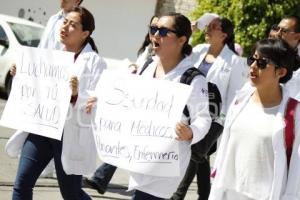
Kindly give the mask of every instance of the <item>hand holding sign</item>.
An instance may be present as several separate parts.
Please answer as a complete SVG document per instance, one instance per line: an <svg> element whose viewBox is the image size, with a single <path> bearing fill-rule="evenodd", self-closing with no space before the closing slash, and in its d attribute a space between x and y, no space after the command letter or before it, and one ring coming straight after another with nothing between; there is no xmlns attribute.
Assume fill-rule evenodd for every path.
<svg viewBox="0 0 300 200"><path fill-rule="evenodd" d="M103 73L96 89L97 99L97 108L93 126L93 130L97 148L100 159L107 163L132 171L140 173L158 176L178 176L179 172L179 158L178 141L174 139L176 138L175 129L176 124L181 118L183 109L190 94L191 90L190 86L168 81L155 79L144 79L140 76L115 72L117 71L103 71ZM191 137L189 128L181 127L180 132L183 139L188 139Z"/></svg>
<svg viewBox="0 0 300 200"><path fill-rule="evenodd" d="M177 137L174 139L181 140L191 140L193 137L193 133L191 128L187 125L181 122L180 122L176 124L176 133Z"/></svg>
<svg viewBox="0 0 300 200"><path fill-rule="evenodd" d="M15 76L16 72L16 64L15 63L11 65L13 66L10 67L10 74L11 76Z"/></svg>
<svg viewBox="0 0 300 200"><path fill-rule="evenodd" d="M1 125L52 138L60 140L66 117L70 101L71 91L69 85L70 70L73 63L74 54L69 52L61 51L53 51L44 49L30 48L27 47L22 49L18 58L16 65L12 66L10 72L15 75L13 80L12 89L9 98L2 115L1 120Z"/></svg>
<svg viewBox="0 0 300 200"><path fill-rule="evenodd" d="M97 97L92 96L90 97L89 97L85 108L86 112L87 113L91 113L93 107L97 101Z"/></svg>
<svg viewBox="0 0 300 200"><path fill-rule="evenodd" d="M78 84L78 78L76 76L72 76L70 80L70 87L72 91L72 96L74 96L78 95L78 86L79 82Z"/></svg>

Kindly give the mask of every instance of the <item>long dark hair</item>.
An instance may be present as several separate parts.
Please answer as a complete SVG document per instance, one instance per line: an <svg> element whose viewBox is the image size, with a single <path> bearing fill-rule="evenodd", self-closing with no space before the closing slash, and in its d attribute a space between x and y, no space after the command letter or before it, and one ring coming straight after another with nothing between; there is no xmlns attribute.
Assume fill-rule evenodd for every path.
<svg viewBox="0 0 300 200"><path fill-rule="evenodd" d="M298 68L300 63L297 60L298 55L296 53L285 41L280 38L270 38L268 39L263 39L259 41L255 44L255 48L252 50L255 50L262 56L271 60L277 68L283 67L287 69L287 74L283 77L280 78L279 82L281 83L285 83L292 78L293 72L295 67L297 67Z"/></svg>
<svg viewBox="0 0 300 200"><path fill-rule="evenodd" d="M147 31L147 34L146 34L143 42L137 53L138 56L143 53L148 45L151 44L150 37L149 38L149 34ZM153 15L150 20L149 25L150 26L153 19L159 16L155 15Z"/></svg>
<svg viewBox="0 0 300 200"><path fill-rule="evenodd" d="M90 34L86 39L83 44L83 48L87 43L89 43L94 51L98 53L98 49L92 37L91 36L92 33L95 29L95 23L93 15L85 8L81 6L76 6L69 12L75 12L79 13L81 21L82 26L82 30L85 31L89 31Z"/></svg>
<svg viewBox="0 0 300 200"><path fill-rule="evenodd" d="M189 41L189 39L192 33L191 27L191 23L189 19L185 16L183 14L174 12L171 12L161 16L169 16L174 17L174 23L173 28L175 29L177 37L185 36L186 38L186 42L185 42L181 51L181 52L183 56L187 55L190 55L192 51L192 46L188 43Z"/></svg>
<svg viewBox="0 0 300 200"><path fill-rule="evenodd" d="M229 19L225 18L219 18L219 20L221 24L222 32L227 34L227 36L224 41L224 45L225 43L229 48L230 49L236 54L238 54L235 49L234 45L235 43L234 38L235 40L234 30L234 26L233 24Z"/></svg>

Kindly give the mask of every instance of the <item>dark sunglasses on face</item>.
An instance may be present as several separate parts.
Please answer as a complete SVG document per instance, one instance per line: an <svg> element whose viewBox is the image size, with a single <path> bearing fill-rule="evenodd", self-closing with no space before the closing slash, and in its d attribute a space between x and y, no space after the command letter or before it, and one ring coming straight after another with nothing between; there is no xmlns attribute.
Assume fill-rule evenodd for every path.
<svg viewBox="0 0 300 200"><path fill-rule="evenodd" d="M150 26L149 28L149 32L151 35L155 35L158 30L160 36L163 37L168 36L166 35L170 32L177 34L177 32L173 30L169 29L165 27Z"/></svg>
<svg viewBox="0 0 300 200"><path fill-rule="evenodd" d="M270 28L274 31L279 32L280 31L285 34L288 33L295 33L295 31L290 30L286 28L281 27L277 25L274 25Z"/></svg>
<svg viewBox="0 0 300 200"><path fill-rule="evenodd" d="M256 66L260 69L265 69L268 63L270 62L269 59L265 58L259 58L257 59L252 56L251 56L247 58L247 63L249 67L256 61Z"/></svg>

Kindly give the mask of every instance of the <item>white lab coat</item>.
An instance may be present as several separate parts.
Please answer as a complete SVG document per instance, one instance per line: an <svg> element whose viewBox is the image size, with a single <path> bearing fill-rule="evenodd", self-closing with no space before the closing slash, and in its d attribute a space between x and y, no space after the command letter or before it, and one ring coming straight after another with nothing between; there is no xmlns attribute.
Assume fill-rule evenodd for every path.
<svg viewBox="0 0 300 200"><path fill-rule="evenodd" d="M160 177L141 174L135 173L131 173L129 184L129 190L136 189L153 195L158 197L165 198L170 198L177 188L185 173L187 167L189 163L191 154L191 145L197 142L203 138L206 134L210 126L211 120L209 113L208 104L208 100L207 93L202 91L207 91L207 83L203 76L196 76L190 85L194 87L193 88L192 93L188 100L187 105L190 113L191 121L190 126L193 132L193 137L192 141L183 141L179 142L179 156L180 177ZM164 78L166 80L177 82L180 82L180 76L189 68L193 66L189 58L185 58L171 71L166 74ZM154 60L142 74L143 77L153 77L158 62L158 58L154 56ZM183 114L182 120L184 123L188 124L185 116Z"/></svg>
<svg viewBox="0 0 300 200"><path fill-rule="evenodd" d="M298 100L299 102L300 100L300 67L297 71L293 72L293 76L285 85L286 88L289 92L291 97L292 97Z"/></svg>
<svg viewBox="0 0 300 200"><path fill-rule="evenodd" d="M274 129L274 133L272 138L272 142L274 154L274 178L271 189L269 200L300 200L300 156L298 152L300 144L300 106L298 102L295 118L295 139L290 164L290 168L287 175L287 165L285 145L284 134L284 129L285 125L284 120L284 115L288 98L289 98L288 92L283 87L283 98L279 107L279 110L276 116L277 125ZM216 175L213 182L209 200L222 200L222 196L224 193L224 189L221 184L222 181L220 177L227 177L218 175L226 173L222 167L227 150L227 146L230 135L230 129L234 121L245 106L251 97L251 96L255 90L255 88L247 84L236 96L228 111L222 138L218 149L213 171L215 171ZM248 120L251 124L251 119Z"/></svg>
<svg viewBox="0 0 300 200"><path fill-rule="evenodd" d="M65 14L62 9L61 11L60 11L56 14L51 16L48 21L38 47L40 48L53 49L62 50L64 46L60 41L60 29L63 23L65 16Z"/></svg>
<svg viewBox="0 0 300 200"><path fill-rule="evenodd" d="M206 79L209 82L216 84L219 90L222 99L222 103L221 116L225 117L229 106L233 99L237 90L241 89L246 82L248 77L248 68L246 63L246 59L239 56L235 54L229 49L226 44L217 58L212 65L207 74ZM191 55L191 59L194 64L193 65L197 68L199 67L206 55L210 45L208 44L199 44L193 48L193 52Z"/></svg>
<svg viewBox="0 0 300 200"><path fill-rule="evenodd" d="M293 73L293 77L285 84L285 86L289 92L291 97L292 97L298 100L299 102L300 100L300 67L298 70ZM298 55L300 58L300 45L298 45Z"/></svg>
<svg viewBox="0 0 300 200"><path fill-rule="evenodd" d="M78 75L79 83L79 92L77 100L74 106L70 103L68 115L64 126L62 156L61 158L63 167L66 174L83 175L87 175L93 172L96 168L96 149L91 126L91 115L85 113L85 106L89 95L87 93L88 90L94 90L102 72L106 67L105 61L94 52L89 44L87 44L74 63L75 74ZM17 131L8 141L5 148L8 155L15 157L20 153L25 140L27 137L28 133L20 131Z"/></svg>

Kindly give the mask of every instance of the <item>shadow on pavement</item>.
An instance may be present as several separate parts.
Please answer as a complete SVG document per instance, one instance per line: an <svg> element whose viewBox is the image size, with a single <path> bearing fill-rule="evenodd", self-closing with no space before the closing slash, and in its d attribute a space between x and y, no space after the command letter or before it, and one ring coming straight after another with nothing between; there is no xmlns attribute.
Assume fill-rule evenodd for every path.
<svg viewBox="0 0 300 200"><path fill-rule="evenodd" d="M127 187L123 185L115 184L109 184L106 191L107 192L119 194L125 196L131 196L133 195L133 191L127 191ZM83 188L87 188L92 189L96 191L93 187L89 186L90 185L83 184Z"/></svg>
<svg viewBox="0 0 300 200"><path fill-rule="evenodd" d="M105 199L114 200L125 200L127 199L114 197L109 197L101 196L101 199ZM89 195L93 198L99 199L98 198L100 197L95 195Z"/></svg>
<svg viewBox="0 0 300 200"><path fill-rule="evenodd" d="M112 192L110 193L115 193L125 196L131 196L133 195L133 191L127 191L127 187L122 185L116 184L109 184L108 187L107 191Z"/></svg>

